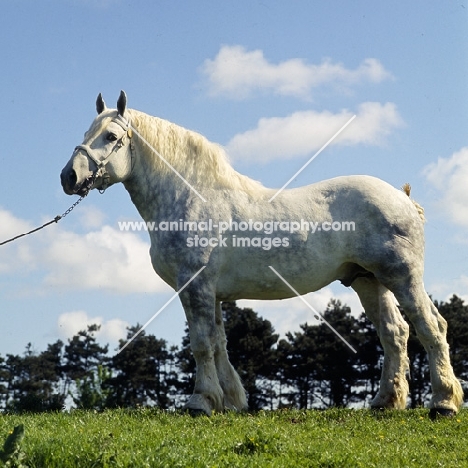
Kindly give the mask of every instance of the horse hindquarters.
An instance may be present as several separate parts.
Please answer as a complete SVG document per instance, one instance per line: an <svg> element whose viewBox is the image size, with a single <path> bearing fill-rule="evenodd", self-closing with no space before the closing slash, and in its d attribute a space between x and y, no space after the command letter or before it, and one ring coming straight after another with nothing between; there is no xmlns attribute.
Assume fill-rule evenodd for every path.
<svg viewBox="0 0 468 468"><path fill-rule="evenodd" d="M463 393L460 383L455 376L450 362L449 349L446 337L447 324L432 302L425 290L423 282L424 258L423 236L422 232L410 231L405 240L401 240L399 248L393 251L392 262L383 265L374 273L378 281L392 292L408 318L414 326L418 338L427 352L432 386L432 398L430 403L431 413L438 412L444 413L451 412L457 412L463 401Z"/></svg>
<svg viewBox="0 0 468 468"><path fill-rule="evenodd" d="M384 358L379 391L371 403L372 408L386 408L405 409L408 392L408 383L406 377L409 367L407 353L407 342L409 334L409 326L404 320L396 305L393 294L373 277L367 278L357 278L351 285L357 293L368 317L375 326L384 351Z"/></svg>

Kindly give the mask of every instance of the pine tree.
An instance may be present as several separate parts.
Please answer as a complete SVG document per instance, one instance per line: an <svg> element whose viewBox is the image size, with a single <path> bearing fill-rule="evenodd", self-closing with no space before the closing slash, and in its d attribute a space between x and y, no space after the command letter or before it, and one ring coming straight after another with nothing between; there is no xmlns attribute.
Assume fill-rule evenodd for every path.
<svg viewBox="0 0 468 468"><path fill-rule="evenodd" d="M302 408L307 408L313 406L346 406L356 398L356 387L359 383L358 364L357 358L326 324L322 321L319 325L311 326L307 324L300 325L302 332L288 333L285 340L281 340L278 347L284 381L295 389L289 396L290 402ZM350 309L339 301L332 299L323 314L324 319L349 343L356 348L359 338L359 326L357 321L351 314Z"/></svg>
<svg viewBox="0 0 468 468"><path fill-rule="evenodd" d="M247 393L249 410L257 410L265 406L271 406L271 399L274 395L266 395L264 390L271 392L272 388L269 383L277 373L277 367L276 355L274 347L280 335L275 334L271 322L262 318L250 308L238 308L235 302L223 302L222 306L227 340L227 347L230 361L239 374Z"/></svg>
<svg viewBox="0 0 468 468"><path fill-rule="evenodd" d="M292 405L301 409L306 409L312 407L315 401L314 394L315 390L318 385L317 381L318 365L316 357L318 351L317 344L317 336L318 330L317 326L310 326L307 323L300 325L301 332L288 332L285 339L279 340L277 351L279 372L278 373L282 389L289 389L289 391L280 391L280 406L287 406ZM288 401L284 404L283 396Z"/></svg>
<svg viewBox="0 0 468 468"><path fill-rule="evenodd" d="M358 350L356 367L358 372L359 381L358 385L359 389L357 392L361 401L370 402L378 391L383 361L383 349L380 343L376 329L363 311L357 320L358 330L356 336L358 343L357 350Z"/></svg>
<svg viewBox="0 0 468 468"><path fill-rule="evenodd" d="M175 353L177 369L178 369L178 377L175 384L177 393L183 397L181 402L184 403L188 400L193 390L195 383L196 364L190 346L189 330L187 325L186 325L180 349Z"/></svg>
<svg viewBox="0 0 468 468"><path fill-rule="evenodd" d="M450 348L450 355L455 374L457 377L466 381L468 380L468 307L460 297L453 295L448 302L444 302L436 303L440 313L447 321L448 328L447 333L447 338Z"/></svg>
<svg viewBox="0 0 468 468"><path fill-rule="evenodd" d="M107 399L106 406L111 407L135 407L151 405L156 405L165 410L172 405L176 380L175 361L175 348L168 349L167 343L164 339L159 339L142 331L134 341L122 351L111 359L112 377L106 381L105 386L107 393ZM137 325L128 329L127 339L129 340L138 332L141 327ZM120 340L121 347L125 344L125 340Z"/></svg>
<svg viewBox="0 0 468 468"><path fill-rule="evenodd" d="M460 297L453 295L448 302L436 303L440 313L447 321L448 326L447 335L447 339L450 349L450 356L455 375L462 381L465 392L465 399L468 398L468 311L468 307Z"/></svg>
<svg viewBox="0 0 468 468"><path fill-rule="evenodd" d="M356 399L356 387L358 383L357 357L336 335L324 322L318 326L317 351L316 357L318 369L317 378L321 383L321 399L326 406L336 406L341 407L346 406ZM350 308L339 301L332 299L323 314L324 319L353 347L357 348L359 328L357 321L351 314Z"/></svg>
<svg viewBox="0 0 468 468"><path fill-rule="evenodd" d="M5 358L0 356L0 410L5 409L8 398L8 386L10 373L6 362Z"/></svg>
<svg viewBox="0 0 468 468"><path fill-rule="evenodd" d="M410 408L414 409L415 408L422 407L428 402L431 389L430 386L430 378L427 354L423 346L417 337L416 332L412 323L408 321L410 329L410 333L408 341L409 375L409 390Z"/></svg>
<svg viewBox="0 0 468 468"><path fill-rule="evenodd" d="M99 345L96 338L96 333L100 330L100 325L93 324L88 326L86 330L80 331L70 339L65 347L63 370L64 376L64 385L67 393L72 395L73 400L76 406L82 408L101 408L103 404L100 396L100 392L99 372L103 376L108 376L102 368L107 365L107 359L108 345L104 346Z"/></svg>
<svg viewBox="0 0 468 468"><path fill-rule="evenodd" d="M66 395L60 392L59 387L61 372L60 360L63 344L60 340L53 344L48 346L47 350L39 354L34 352L30 343L27 346L24 356L7 355L5 368L9 374L8 381L8 388L9 398L6 405L6 410L17 412L41 412L55 410L59 410L63 407Z"/></svg>

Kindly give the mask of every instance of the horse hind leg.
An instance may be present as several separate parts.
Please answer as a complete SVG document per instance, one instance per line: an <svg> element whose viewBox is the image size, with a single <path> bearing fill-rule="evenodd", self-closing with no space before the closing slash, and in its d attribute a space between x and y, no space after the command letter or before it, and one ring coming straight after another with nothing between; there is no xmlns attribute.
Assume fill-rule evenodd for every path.
<svg viewBox="0 0 468 468"><path fill-rule="evenodd" d="M216 334L215 337L215 363L218 379L224 394L224 407L227 409L242 411L247 409L247 402L246 393L244 389L239 376L230 362L228 357L227 348L227 342L222 313L221 303L217 300L215 311Z"/></svg>
<svg viewBox="0 0 468 468"><path fill-rule="evenodd" d="M445 415L455 414L463 403L463 392L460 382L455 376L450 361L448 344L446 338L447 322L440 314L425 291L422 281L414 278L393 284L392 288L396 297L409 319L413 323L418 337L427 352L429 365L432 389L432 397L429 405L431 418L438 414Z"/></svg>
<svg viewBox="0 0 468 468"><path fill-rule="evenodd" d="M352 287L357 293L368 317L375 326L384 351L384 358L379 390L377 394L370 404L372 408L386 408L405 409L409 387L406 377L409 368L409 363L407 355L407 343L409 335L409 327L403 318L395 303L394 295L374 277L361 277L353 280Z"/></svg>

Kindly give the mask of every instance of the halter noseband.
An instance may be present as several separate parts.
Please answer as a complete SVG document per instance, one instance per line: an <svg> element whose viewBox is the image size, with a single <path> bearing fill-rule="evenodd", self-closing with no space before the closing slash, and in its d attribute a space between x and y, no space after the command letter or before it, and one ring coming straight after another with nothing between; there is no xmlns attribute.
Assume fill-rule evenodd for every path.
<svg viewBox="0 0 468 468"><path fill-rule="evenodd" d="M130 122L119 114L111 121L118 124L125 132L112 149L107 156L100 160L94 153L94 150L88 145L79 145L75 147L74 156L79 150L83 150L88 158L92 160L97 165L97 170L92 175L92 179L94 180L99 177L103 178L101 186L98 190L102 193L108 188L110 180L110 176L105 167L112 155L125 145L127 142L127 136L131 144L131 140L133 133ZM132 143L129 148L132 152ZM134 155L131 152L132 160ZM132 168L133 170L133 163Z"/></svg>

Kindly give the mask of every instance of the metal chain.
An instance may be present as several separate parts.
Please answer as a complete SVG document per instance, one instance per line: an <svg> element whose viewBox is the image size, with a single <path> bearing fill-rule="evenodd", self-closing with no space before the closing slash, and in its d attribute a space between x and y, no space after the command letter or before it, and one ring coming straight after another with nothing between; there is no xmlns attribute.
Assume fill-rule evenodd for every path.
<svg viewBox="0 0 468 468"><path fill-rule="evenodd" d="M61 215L54 218L54 221L58 222L61 219L66 217L77 205L81 203L81 201L85 198L87 194L82 196L71 206Z"/></svg>
<svg viewBox="0 0 468 468"><path fill-rule="evenodd" d="M58 221L65 217L86 197L87 193L82 196L71 206L61 215L56 216L54 219L30 231L16 236L0 243L0 247L1 246L8 243L38 231L53 223L58 223Z"/></svg>

